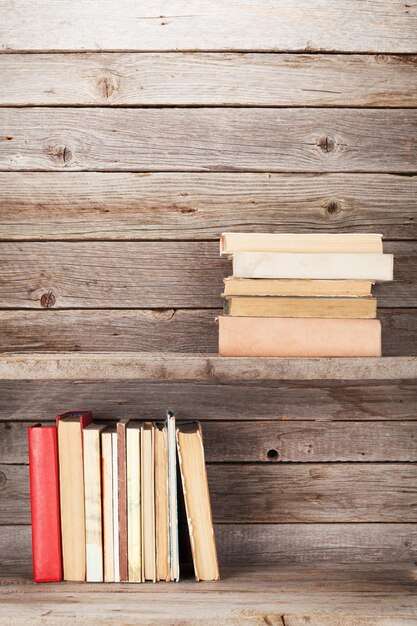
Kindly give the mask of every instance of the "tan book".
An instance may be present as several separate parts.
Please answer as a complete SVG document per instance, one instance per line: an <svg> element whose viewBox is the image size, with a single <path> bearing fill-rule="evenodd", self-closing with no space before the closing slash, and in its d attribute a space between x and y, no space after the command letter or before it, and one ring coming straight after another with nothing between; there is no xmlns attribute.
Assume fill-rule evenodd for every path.
<svg viewBox="0 0 417 626"><path fill-rule="evenodd" d="M101 438L102 480L102 499L103 521L103 530L104 582L114 582L114 539L113 535L114 531L113 526L113 462L112 439L112 429L107 429L102 433Z"/></svg>
<svg viewBox="0 0 417 626"><path fill-rule="evenodd" d="M232 316L271 317L306 318L356 318L371 319L376 317L376 298L311 298L297 297L293 298L279 297L226 297L224 304L224 314Z"/></svg>
<svg viewBox="0 0 417 626"><path fill-rule="evenodd" d="M119 549L119 498L118 496L119 492L118 469L118 438L116 430L115 428L111 434L112 438L113 476L113 553L114 575L114 582L120 582Z"/></svg>
<svg viewBox="0 0 417 626"><path fill-rule="evenodd" d="M210 501L201 429L199 422L191 422L177 425L177 442L180 468L193 560L196 580L210 581L219 579L219 572Z"/></svg>
<svg viewBox="0 0 417 626"><path fill-rule="evenodd" d="M57 417L59 460L60 496L61 530L63 565L63 579L70 581L84 581L86 574L86 545L85 522L84 481L83 456L83 438L82 434L83 428L88 426L92 418L91 413L87 412L74 413L70 412Z"/></svg>
<svg viewBox="0 0 417 626"><path fill-rule="evenodd" d="M351 253L314 253L239 252L233 255L233 275L240 278L315 279L353 279L377 281L383 280L388 281L393 280L393 254Z"/></svg>
<svg viewBox="0 0 417 626"><path fill-rule="evenodd" d="M120 582L128 582L128 576L127 538L127 487L126 464L126 429L129 419L123 419L118 422L116 427L117 437L118 488L118 514L119 536L119 560Z"/></svg>
<svg viewBox="0 0 417 626"><path fill-rule="evenodd" d="M240 252L273 252L294 253L298 252L315 253L382 253L382 234L347 234L339 233L335 234L321 233L296 234L274 233L222 233L220 240L220 254L225 255Z"/></svg>
<svg viewBox="0 0 417 626"><path fill-rule="evenodd" d="M161 424L157 423L154 430L155 446L155 512L156 534L156 577L157 581L170 581L171 577L170 572L169 533L169 516L168 493L168 452L167 429L166 424Z"/></svg>
<svg viewBox="0 0 417 626"><path fill-rule="evenodd" d="M141 434L141 493L142 515L142 578L144 581L149 580L156 582L156 553L155 530L155 495L154 472L154 428L153 424L149 422L142 423Z"/></svg>
<svg viewBox="0 0 417 626"><path fill-rule="evenodd" d="M83 440L84 452L83 456L84 468L85 525L86 529L86 578L87 582L103 582L103 552L102 519L101 466L101 434L105 427L104 425L92 424L83 429Z"/></svg>
<svg viewBox="0 0 417 626"><path fill-rule="evenodd" d="M297 297L302 296L306 297L310 296L337 297L365 297L371 295L372 282L359 280L325 280L291 279L252 279L228 277L224 279L224 296L278 296Z"/></svg>
<svg viewBox="0 0 417 626"><path fill-rule="evenodd" d="M127 478L127 542L128 564L128 576L129 582L134 582L138 583L142 582L141 534L141 507L140 496L141 492L140 483L140 424L130 423L126 430L126 456Z"/></svg>
<svg viewBox="0 0 417 626"><path fill-rule="evenodd" d="M326 319L308 318L310 319L235 317L220 316L219 321L219 353L223 356L268 357L372 357L381 356L381 326L379 320L343 319Z"/></svg>

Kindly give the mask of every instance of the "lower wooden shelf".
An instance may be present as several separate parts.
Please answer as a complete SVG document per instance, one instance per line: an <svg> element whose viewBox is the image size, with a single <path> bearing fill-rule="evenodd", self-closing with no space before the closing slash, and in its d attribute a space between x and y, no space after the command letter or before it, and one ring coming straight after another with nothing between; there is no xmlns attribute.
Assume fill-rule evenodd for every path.
<svg viewBox="0 0 417 626"><path fill-rule="evenodd" d="M417 357L343 358L262 358L222 357L212 354L154 353L61 353L13 353L0 355L0 379L11 380L171 380L222 382L277 380L393 380L417 378Z"/></svg>
<svg viewBox="0 0 417 626"><path fill-rule="evenodd" d="M285 566L261 569L239 568L222 568L222 581L215 583L195 583L192 579L177 583L115 584L90 584L62 583L37 585L26 579L4 579L0 587L0 624L5 626L70 625L75 624L93 626L113 625L134 626L166 625L175 626L338 626L407 626L417 625L417 568L412 564L383 566L373 565L318 565L313 567Z"/></svg>

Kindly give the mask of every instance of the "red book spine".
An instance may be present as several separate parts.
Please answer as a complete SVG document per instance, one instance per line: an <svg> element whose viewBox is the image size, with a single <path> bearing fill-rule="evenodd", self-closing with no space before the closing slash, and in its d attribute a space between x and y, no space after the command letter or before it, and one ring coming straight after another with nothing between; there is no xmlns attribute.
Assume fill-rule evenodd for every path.
<svg viewBox="0 0 417 626"><path fill-rule="evenodd" d="M28 429L30 480L31 517L32 525L32 546L34 577L35 582L56 582L62 580L62 566L60 520L59 481L57 431L56 426L46 426L36 425Z"/></svg>

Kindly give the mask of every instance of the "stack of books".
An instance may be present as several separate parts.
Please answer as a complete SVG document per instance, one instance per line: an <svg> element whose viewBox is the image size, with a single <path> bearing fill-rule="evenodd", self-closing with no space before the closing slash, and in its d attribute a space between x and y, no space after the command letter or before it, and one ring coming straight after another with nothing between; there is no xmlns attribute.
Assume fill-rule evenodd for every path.
<svg viewBox="0 0 417 626"><path fill-rule="evenodd" d="M177 454L179 463L182 486L196 580L218 580L219 574L200 423L196 422L176 423L174 413L168 412L166 421L159 423L122 420L114 427L93 423L91 411L76 411L59 415L54 426L37 425L28 429L34 578L36 582L72 581L111 582L179 581L178 509L177 504Z"/></svg>
<svg viewBox="0 0 417 626"><path fill-rule="evenodd" d="M226 233L221 236L220 253L233 258L233 275L225 279L224 294L224 315L219 318L219 354L226 356L281 357L350 357L381 356L381 325L376 318L377 302L370 292L375 281L393 281L393 254L383 254L382 235L376 234L282 234Z"/></svg>

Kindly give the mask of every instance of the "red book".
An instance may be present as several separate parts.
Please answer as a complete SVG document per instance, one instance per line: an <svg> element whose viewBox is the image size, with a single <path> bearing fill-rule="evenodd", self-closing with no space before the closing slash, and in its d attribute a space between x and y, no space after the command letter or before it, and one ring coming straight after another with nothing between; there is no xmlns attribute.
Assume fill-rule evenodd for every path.
<svg viewBox="0 0 417 626"><path fill-rule="evenodd" d="M59 480L57 430L55 426L44 426L38 424L28 429L30 480L31 515L32 527L32 546L34 577L35 582L56 582L62 580L62 569L60 519Z"/></svg>

